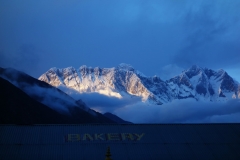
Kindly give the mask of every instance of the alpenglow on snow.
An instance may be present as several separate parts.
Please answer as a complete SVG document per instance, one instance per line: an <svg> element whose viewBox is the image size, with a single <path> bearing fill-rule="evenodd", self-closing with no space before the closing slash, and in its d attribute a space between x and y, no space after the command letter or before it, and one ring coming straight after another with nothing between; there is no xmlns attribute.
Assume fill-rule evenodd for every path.
<svg viewBox="0 0 240 160"><path fill-rule="evenodd" d="M239 83L233 80L233 78L228 75L226 71L222 70L215 71L210 69L204 68L194 65L177 76L164 81L158 76L148 77L136 70L131 65L125 64L120 64L119 66L111 68L88 67L84 65L77 69L70 67L62 69L52 68L38 78L38 79L56 87L63 86L74 90L80 93L89 92L87 93L95 92L109 96L121 98L125 96L140 96L143 102L159 105L173 101L175 99L180 99L193 98L197 100L214 101L224 101L232 99L240 98L240 87Z"/></svg>

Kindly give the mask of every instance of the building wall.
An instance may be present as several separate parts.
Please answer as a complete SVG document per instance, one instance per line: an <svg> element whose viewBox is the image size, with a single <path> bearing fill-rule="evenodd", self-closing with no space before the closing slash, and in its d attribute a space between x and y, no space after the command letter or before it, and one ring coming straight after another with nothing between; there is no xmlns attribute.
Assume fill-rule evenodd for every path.
<svg viewBox="0 0 240 160"><path fill-rule="evenodd" d="M19 159L28 160L49 159L76 159L81 160L100 159L104 160L108 145L110 148L113 160L120 160L127 159L131 160L172 159L240 159L240 124L129 124L117 125L87 124L85 125L34 125L30 126L0 125L0 159Z"/></svg>

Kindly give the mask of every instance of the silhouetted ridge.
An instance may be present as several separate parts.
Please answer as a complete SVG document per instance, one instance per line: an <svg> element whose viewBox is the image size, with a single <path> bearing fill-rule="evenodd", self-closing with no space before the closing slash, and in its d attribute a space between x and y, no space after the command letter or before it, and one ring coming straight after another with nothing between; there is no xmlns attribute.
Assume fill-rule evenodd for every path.
<svg viewBox="0 0 240 160"><path fill-rule="evenodd" d="M0 86L1 90L0 95L1 98L0 103L0 123L5 124L65 124L92 123L116 123L101 114L94 111L90 109L82 103L79 103L60 90L46 83L33 78L22 72L12 69L6 69L0 68L0 74L1 82ZM59 107L64 107L60 112L58 106L50 106L55 104L62 104ZM45 104L46 100L48 102Z"/></svg>

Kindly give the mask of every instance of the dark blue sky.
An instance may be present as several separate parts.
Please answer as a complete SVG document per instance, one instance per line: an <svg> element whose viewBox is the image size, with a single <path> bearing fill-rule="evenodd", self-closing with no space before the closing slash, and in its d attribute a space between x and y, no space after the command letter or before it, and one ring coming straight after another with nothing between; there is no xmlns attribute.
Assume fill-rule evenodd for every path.
<svg viewBox="0 0 240 160"><path fill-rule="evenodd" d="M187 69L193 64L214 69L224 68L229 74L240 82L240 1L238 0L167 0L153 0L149 1L145 0L74 0L43 0L39 1L27 0L14 0L8 1L0 0L0 66L5 67L12 67L25 72L37 78L43 73L52 67L64 68L70 66L77 67L84 65L95 67L113 67L123 62L130 64L138 70L149 76L158 75L164 79L174 75L180 73L182 69Z"/></svg>

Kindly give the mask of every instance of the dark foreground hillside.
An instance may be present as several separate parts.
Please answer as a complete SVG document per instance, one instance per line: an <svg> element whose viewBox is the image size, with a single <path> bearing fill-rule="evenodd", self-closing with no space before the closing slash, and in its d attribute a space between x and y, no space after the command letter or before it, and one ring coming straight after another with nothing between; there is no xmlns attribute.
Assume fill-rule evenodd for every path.
<svg viewBox="0 0 240 160"><path fill-rule="evenodd" d="M0 123L3 124L67 124L90 123L116 123L111 120L97 113L99 116L94 116L83 110L79 108L74 108L72 112L70 112L75 114L69 115L65 114L61 114L45 105L33 99L21 90L6 80L0 77Z"/></svg>
<svg viewBox="0 0 240 160"><path fill-rule="evenodd" d="M131 122L126 121L115 115L109 112L107 112L103 114L104 116L116 122L116 123L123 124L134 124Z"/></svg>

